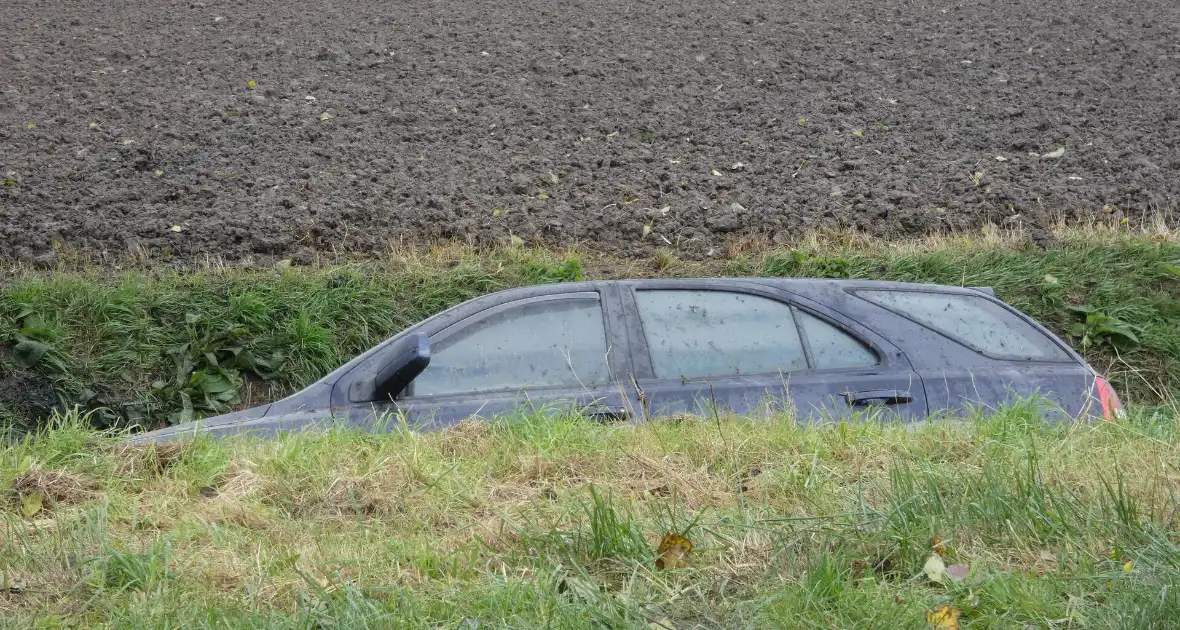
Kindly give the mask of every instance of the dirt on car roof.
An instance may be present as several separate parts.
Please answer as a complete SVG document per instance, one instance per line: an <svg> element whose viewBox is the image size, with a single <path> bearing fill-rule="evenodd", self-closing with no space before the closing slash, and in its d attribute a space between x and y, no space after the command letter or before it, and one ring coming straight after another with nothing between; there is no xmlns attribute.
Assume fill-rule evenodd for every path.
<svg viewBox="0 0 1180 630"><path fill-rule="evenodd" d="M382 252L392 243L454 238L481 245L515 240L584 244L615 253L641 253L662 246L701 257L734 235L759 234L781 241L818 228L856 228L873 234L905 236L993 224L1044 227L1055 219L1176 220L1180 194L1180 5L1172 0L1135 0L1121 9L1072 1L889 2L866 0L760 3L533 0L452 2L158 0L9 0L4 7L4 44L0 49L0 259L46 261L69 249L109 262L136 253L188 262L211 255L234 261L309 260L319 251Z"/></svg>

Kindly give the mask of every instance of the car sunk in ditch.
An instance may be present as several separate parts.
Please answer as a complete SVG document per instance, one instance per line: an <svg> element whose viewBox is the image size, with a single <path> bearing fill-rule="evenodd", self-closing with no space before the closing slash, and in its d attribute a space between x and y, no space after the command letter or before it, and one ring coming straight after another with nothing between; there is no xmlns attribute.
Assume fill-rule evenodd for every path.
<svg viewBox="0 0 1180 630"><path fill-rule="evenodd" d="M491 419L522 408L572 410L594 420L640 422L672 414L790 412L803 422L869 417L905 422L964 413L1033 398L1044 402L1047 415L1062 418L1114 418L1122 407L1111 385L1065 342L1024 314L995 297L991 289L859 280L746 278L742 279L666 279L581 282L526 287L491 293L445 310L386 340L298 393L271 404L135 435L137 441L167 440L202 432L220 436L241 433L262 434L340 426L379 430L395 422L420 430L440 429L467 419Z"/></svg>

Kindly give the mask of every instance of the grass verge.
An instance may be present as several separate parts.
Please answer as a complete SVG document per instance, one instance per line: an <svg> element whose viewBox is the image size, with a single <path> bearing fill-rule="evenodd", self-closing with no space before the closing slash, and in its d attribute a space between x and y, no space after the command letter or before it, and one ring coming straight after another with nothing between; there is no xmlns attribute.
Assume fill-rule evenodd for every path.
<svg viewBox="0 0 1180 630"><path fill-rule="evenodd" d="M636 426L604 426L577 418L522 415L487 424L465 423L439 434L337 432L288 436L275 441L197 441L151 447L130 447L96 433L75 415L0 449L0 579L0 627L543 628L925 628L933 611L959 612L961 627L1180 628L1180 439L1180 415L1137 408L1121 422L1046 426L1029 403L960 422L908 428L869 422L800 427L789 416L763 421L685 418ZM661 556L656 547L666 533L682 535L694 544L688 553Z"/></svg>
<svg viewBox="0 0 1180 630"><path fill-rule="evenodd" d="M308 384L356 354L414 322L473 296L522 284L616 277L665 276L804 276L869 278L994 287L998 295L1082 347L1091 363L1108 374L1128 401L1152 403L1173 399L1180 384L1180 244L1161 236L1100 234L1067 231L1047 250L1029 247L1021 240L987 232L982 238L955 237L895 245L849 237L804 242L791 249L775 249L754 241L734 241L719 261L686 263L665 255L653 261L614 259L584 252L559 252L514 248L478 253L456 246L393 254L385 261L297 268L99 271L11 272L0 295L0 426L33 427L58 411L81 405L102 426L176 422L268 401Z"/></svg>

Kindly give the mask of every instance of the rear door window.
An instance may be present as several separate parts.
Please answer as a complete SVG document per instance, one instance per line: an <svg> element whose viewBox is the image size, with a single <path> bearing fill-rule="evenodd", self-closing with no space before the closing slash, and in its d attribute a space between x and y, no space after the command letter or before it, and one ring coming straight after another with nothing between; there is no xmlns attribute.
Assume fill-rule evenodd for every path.
<svg viewBox="0 0 1180 630"><path fill-rule="evenodd" d="M808 341L815 369L851 368L877 365L878 356L858 340L839 328L823 320L801 311L795 311Z"/></svg>
<svg viewBox="0 0 1180 630"><path fill-rule="evenodd" d="M909 290L862 290L855 293L861 297L904 316L985 354L1000 358L1063 361L1069 360L1069 356L1053 341L1027 322L1004 307L981 296Z"/></svg>
<svg viewBox="0 0 1180 630"><path fill-rule="evenodd" d="M738 292L682 290L641 290L636 292L636 302L655 376L662 379L734 376L744 374L786 373L809 368L807 355L792 306L772 299ZM800 312L800 322L809 339L814 367L822 369L877 364L877 357L855 338L822 320Z"/></svg>

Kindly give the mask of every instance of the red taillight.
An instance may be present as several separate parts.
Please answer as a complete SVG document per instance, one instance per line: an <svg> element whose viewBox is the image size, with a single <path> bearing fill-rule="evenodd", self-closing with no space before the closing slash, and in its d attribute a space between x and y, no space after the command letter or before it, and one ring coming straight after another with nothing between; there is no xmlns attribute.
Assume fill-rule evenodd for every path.
<svg viewBox="0 0 1180 630"><path fill-rule="evenodd" d="M1103 416L1105 420L1112 421L1123 416L1123 405L1115 390L1107 380L1100 376L1095 376L1095 386L1103 412Z"/></svg>

